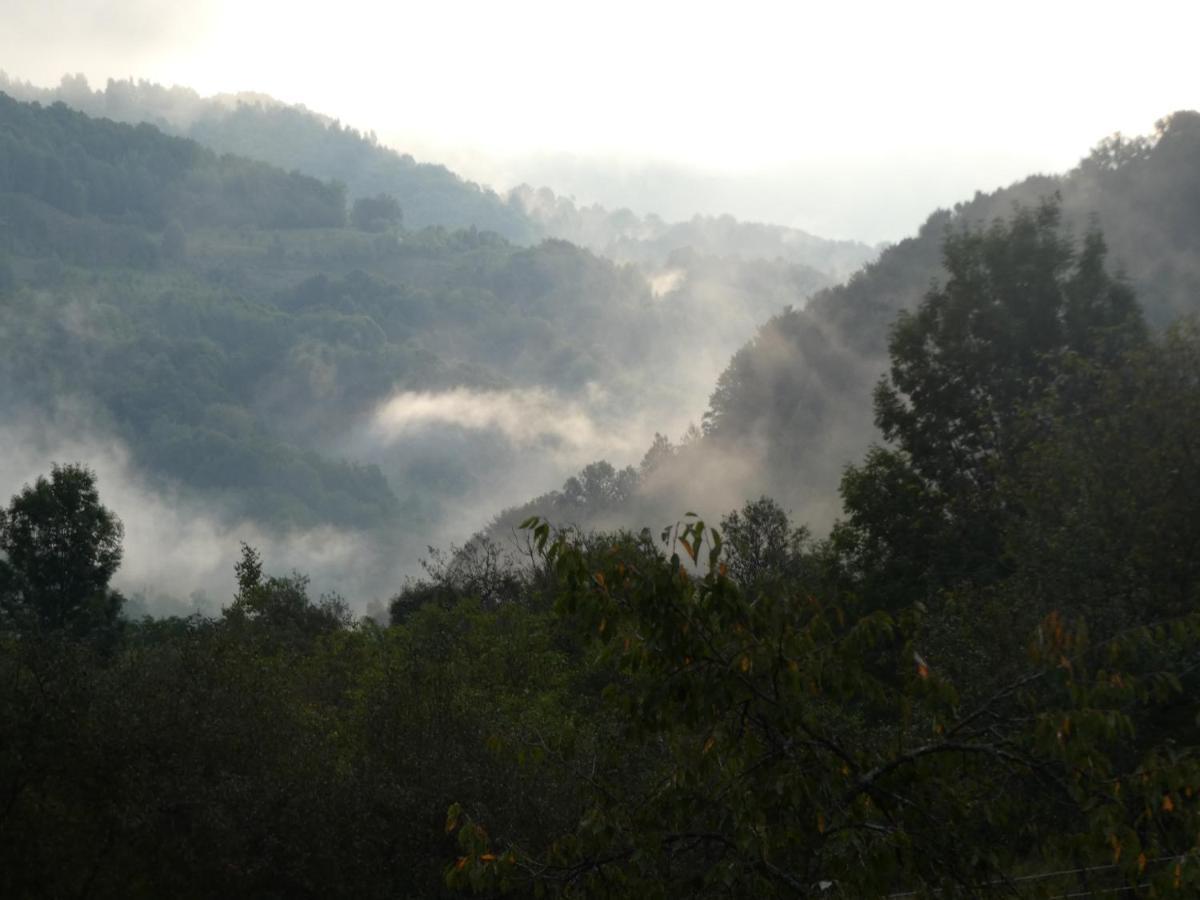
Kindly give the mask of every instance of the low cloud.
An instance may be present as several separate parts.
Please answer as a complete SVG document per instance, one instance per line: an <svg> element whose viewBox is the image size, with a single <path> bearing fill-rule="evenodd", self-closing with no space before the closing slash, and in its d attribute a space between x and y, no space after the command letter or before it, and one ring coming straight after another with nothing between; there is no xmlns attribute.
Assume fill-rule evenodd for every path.
<svg viewBox="0 0 1200 900"><path fill-rule="evenodd" d="M119 441L88 428L72 417L50 423L29 419L14 423L11 417L0 429L0 504L51 470L53 464L81 463L95 471L101 502L119 516L124 526L123 561L113 580L114 587L145 604L145 610L160 616L198 611L213 614L233 600L234 570L242 541L259 549L270 574L285 574L295 570L311 576L313 595L337 590L361 610L371 599L384 599L400 587L405 569L416 566L417 553L404 548L380 547L378 538L364 532L329 527L279 531L249 521L230 519L218 504L199 499L175 486L150 481L133 467L128 449Z"/></svg>
<svg viewBox="0 0 1200 900"><path fill-rule="evenodd" d="M420 432L450 426L473 431L495 431L520 448L537 447L560 451L562 455L573 456L582 451L589 453L627 452L638 443L602 427L583 403L540 388L501 391L472 389L461 387L439 392L400 392L377 408L368 428L368 436L376 441L395 442Z"/></svg>

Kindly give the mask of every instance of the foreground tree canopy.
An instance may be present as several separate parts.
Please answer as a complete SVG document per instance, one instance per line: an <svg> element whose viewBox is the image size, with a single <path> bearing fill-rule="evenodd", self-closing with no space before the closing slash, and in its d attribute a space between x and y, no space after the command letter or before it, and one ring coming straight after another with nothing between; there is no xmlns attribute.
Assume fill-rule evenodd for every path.
<svg viewBox="0 0 1200 900"><path fill-rule="evenodd" d="M1162 335L1148 334L1128 286L1108 272L1100 235L1069 241L1051 204L946 242L947 279L892 330L890 374L876 391L876 418L885 442L845 472L845 520L818 540L767 497L747 504L714 527L690 515L663 532L585 534L532 518L516 551L482 540L440 558L392 601L390 625L351 619L339 597L311 598L303 576L269 577L256 550L243 547L234 598L218 619L147 620L116 630L75 613L105 593L119 557L119 531L86 469L61 467L14 499L3 521L5 615L0 648L0 895L16 897L398 897L453 893L578 896L1100 896L1119 889L1147 896L1195 896L1200 886L1200 606L1200 327L1184 320ZM621 473L596 470L588 482L617 491Z"/></svg>

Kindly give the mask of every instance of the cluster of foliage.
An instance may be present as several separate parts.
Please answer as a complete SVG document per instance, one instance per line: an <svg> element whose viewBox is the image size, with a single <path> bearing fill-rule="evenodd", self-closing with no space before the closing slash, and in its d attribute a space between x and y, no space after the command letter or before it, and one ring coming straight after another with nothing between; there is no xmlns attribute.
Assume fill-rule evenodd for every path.
<svg viewBox="0 0 1200 900"><path fill-rule="evenodd" d="M392 626L354 620L339 596L311 597L303 575L268 576L256 550L244 546L236 569L237 594L217 618L122 619L122 598L107 586L120 555L120 523L99 501L94 475L82 467L65 465L15 496L0 520L0 893L6 897L430 897L447 893L443 871L456 843L442 828L446 808L464 796L508 833L541 845L570 824L581 788L571 780L526 766L508 747L576 727L582 747L600 738L595 666L538 597L550 590L546 573L485 552L455 561L452 572L430 565L443 602L397 603Z"/></svg>
<svg viewBox="0 0 1200 900"><path fill-rule="evenodd" d="M125 600L107 585L121 562L121 521L101 505L92 473L81 466L55 466L49 479L42 477L22 491L0 515L0 623L21 632L63 631L91 635L112 628Z"/></svg>
<svg viewBox="0 0 1200 900"><path fill-rule="evenodd" d="M381 232L393 227L398 227L402 221L403 217L401 206L394 196L382 193L373 197L362 197L355 200L351 210L350 221L356 227L366 231Z"/></svg>
<svg viewBox="0 0 1200 900"><path fill-rule="evenodd" d="M1200 460L1200 328L1183 321L1162 337L1149 334L1127 286L1107 273L1098 235L1077 250L1062 238L1053 206L947 243L949 278L891 332L891 375L877 387L876 417L887 442L844 476L845 521L819 541L765 497L725 517L716 529L693 516L660 534L582 533L528 520L523 558L485 541L430 562L426 576L395 598L389 625L352 621L338 597L310 600L303 577L267 577L256 551L243 548L236 597L219 618L129 622L88 612L107 589L117 528L85 470L65 467L13 499L0 529L5 560L0 648L0 892L7 896L436 896L444 892L570 896L1054 896L1122 891L1185 897L1200 888L1200 564ZM615 471L593 471L596 490L614 489Z"/></svg>

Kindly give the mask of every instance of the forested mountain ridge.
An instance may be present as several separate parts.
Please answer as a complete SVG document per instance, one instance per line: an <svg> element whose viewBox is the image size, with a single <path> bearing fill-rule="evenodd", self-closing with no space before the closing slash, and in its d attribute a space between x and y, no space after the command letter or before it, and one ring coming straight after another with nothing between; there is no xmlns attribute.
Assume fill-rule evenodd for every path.
<svg viewBox="0 0 1200 900"><path fill-rule="evenodd" d="M351 198L391 194L401 203L409 227L477 228L494 231L515 242L530 242L538 233L521 211L490 190L458 177L443 166L425 163L380 146L372 133L365 134L301 107L292 107L256 93L203 98L190 89L139 82L110 80L104 90L92 91L83 76L65 77L58 88L43 89L0 75L0 88L25 101L62 102L89 115L131 123L145 122L223 153L231 153L344 184Z"/></svg>
<svg viewBox="0 0 1200 900"><path fill-rule="evenodd" d="M22 103L0 92L0 150L5 166L0 171L0 193L26 195L74 217L100 216L105 220L160 230L173 220L189 226L338 227L345 223L345 192L341 186L294 173L288 174L263 163L227 156L221 157L191 141L167 136L149 126L136 127L92 118L59 104L44 109ZM31 231L9 223L24 233Z"/></svg>
<svg viewBox="0 0 1200 900"><path fill-rule="evenodd" d="M187 88L162 86L148 82L110 80L103 90L92 90L83 76L65 76L57 88L39 88L0 74L0 88L23 100L64 103L88 114L131 123L146 122L224 153L232 153L344 184L351 199L387 194L399 201L409 227L437 226L491 230L518 244L546 238L564 239L620 262L636 262L653 275L662 270L681 274L706 258L775 261L808 268L808 282L837 283L876 255L878 249L855 241L832 241L780 226L737 221L728 216L695 218L689 222L667 223L652 215L639 217L628 210L609 211L597 205L580 206L548 189L519 186L505 196L461 178L442 166L414 161L412 157L381 145L372 132L365 134L302 106L291 106L264 95L247 93L206 98Z"/></svg>
<svg viewBox="0 0 1200 900"><path fill-rule="evenodd" d="M574 334L547 340L555 318L596 322L610 311L648 309L647 288L633 275L564 244L524 250L481 232L376 234L346 228L342 189L232 156L219 157L189 140L165 136L151 127L118 124L56 106L41 109L0 96L0 172L3 179L3 244L6 254L5 401L50 409L56 400L82 392L99 401L98 410L113 417L139 457L187 480L253 488L260 465L238 457L272 452L270 434L302 435L304 422L335 416L340 423L364 412L401 384L420 391L455 384L500 386L554 383L569 392L613 364L599 344L576 347ZM347 522L340 503L324 498L305 513ZM392 495L378 484L368 491L380 503ZM517 347L531 332L541 337L523 353ZM241 447L232 457L213 442Z"/></svg>
<svg viewBox="0 0 1200 900"><path fill-rule="evenodd" d="M246 519L277 529L364 528L381 541L410 546L406 566L443 526L459 536L481 525L496 508L547 488L544 453L565 473L597 451L634 454L663 416L680 429L697 413L713 373L763 318L829 282L820 272L781 261L697 259L668 287L657 288L634 266L618 265L561 240L520 247L487 230L406 229L403 210L385 202L364 218L356 202L348 221L342 186L211 150L153 128L91 118L60 104L44 107L0 96L0 343L0 396L10 425L36 423L52 454L56 435L102 436L117 443L152 491L180 489L228 521Z"/></svg>

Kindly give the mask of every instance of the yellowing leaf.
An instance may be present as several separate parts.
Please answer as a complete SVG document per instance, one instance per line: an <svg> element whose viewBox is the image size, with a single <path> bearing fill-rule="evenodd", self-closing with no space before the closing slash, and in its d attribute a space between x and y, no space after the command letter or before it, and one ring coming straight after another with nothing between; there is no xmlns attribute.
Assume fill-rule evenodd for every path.
<svg viewBox="0 0 1200 900"><path fill-rule="evenodd" d="M751 667L751 659L747 656L743 656L740 661L740 667L742 672L748 672Z"/></svg>
<svg viewBox="0 0 1200 900"><path fill-rule="evenodd" d="M702 755L707 754L712 748L715 744L715 737L710 736L706 741L703 747Z"/></svg>
<svg viewBox="0 0 1200 900"><path fill-rule="evenodd" d="M823 814L818 814L817 819L817 826L819 833L823 834L825 830L825 820Z"/></svg>
<svg viewBox="0 0 1200 900"><path fill-rule="evenodd" d="M1147 863L1147 858L1144 852L1139 854L1137 859L1138 869L1139 874L1145 870Z"/></svg>
<svg viewBox="0 0 1200 900"><path fill-rule="evenodd" d="M1171 794L1164 794L1161 806L1162 811L1167 812L1171 812L1175 809Z"/></svg>
<svg viewBox="0 0 1200 900"><path fill-rule="evenodd" d="M913 650L913 660L916 666L917 677L924 680L929 678L930 672L929 666L922 656L917 652Z"/></svg>

